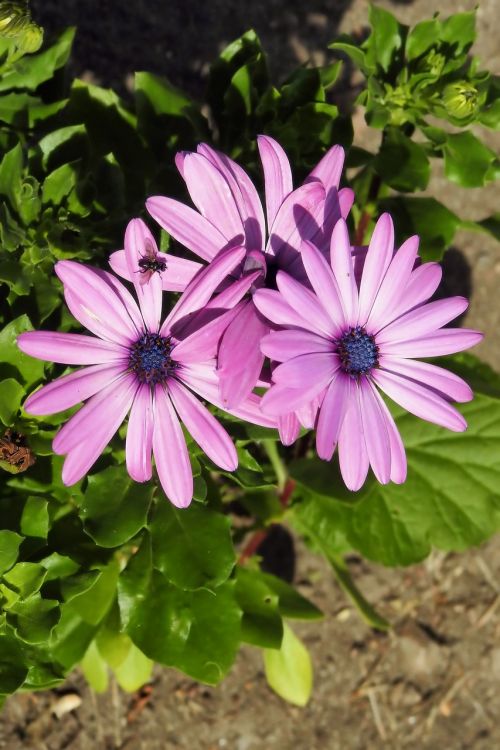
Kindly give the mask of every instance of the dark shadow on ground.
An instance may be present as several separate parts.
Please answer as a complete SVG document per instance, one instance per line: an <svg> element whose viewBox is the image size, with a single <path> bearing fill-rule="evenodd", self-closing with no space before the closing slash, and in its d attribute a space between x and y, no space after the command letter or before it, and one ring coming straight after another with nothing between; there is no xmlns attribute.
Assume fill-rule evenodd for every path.
<svg viewBox="0 0 500 750"><path fill-rule="evenodd" d="M442 280L433 298L434 299L441 299L452 296L459 295L470 299L472 295L472 275L471 268L464 254L455 247L451 247L445 254L441 263L443 274ZM462 323L467 313L465 313L450 323L451 327Z"/></svg>
<svg viewBox="0 0 500 750"><path fill-rule="evenodd" d="M145 70L167 76L172 83L199 97L203 94L205 77L210 63L224 46L252 27L257 31L268 55L272 75L279 78L313 55L316 63L321 64L327 60L327 46L335 36L340 22L352 0L253 0L249 2L241 0L134 0L127 3L114 0L31 0L33 16L50 34L70 25L79 27L73 57L73 72L80 76L86 71L92 71L99 83L123 91L127 77L136 70Z"/></svg>

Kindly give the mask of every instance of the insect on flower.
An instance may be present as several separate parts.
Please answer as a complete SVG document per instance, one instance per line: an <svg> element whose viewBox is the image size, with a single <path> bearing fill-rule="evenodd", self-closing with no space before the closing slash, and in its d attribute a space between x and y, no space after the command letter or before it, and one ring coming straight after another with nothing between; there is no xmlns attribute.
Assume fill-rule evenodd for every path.
<svg viewBox="0 0 500 750"><path fill-rule="evenodd" d="M165 258L160 255L149 238L146 238L145 243L145 254L142 254L138 262L139 270L136 272L140 274L139 283L144 284L148 282L153 274L157 273L161 274L167 270L167 262Z"/></svg>

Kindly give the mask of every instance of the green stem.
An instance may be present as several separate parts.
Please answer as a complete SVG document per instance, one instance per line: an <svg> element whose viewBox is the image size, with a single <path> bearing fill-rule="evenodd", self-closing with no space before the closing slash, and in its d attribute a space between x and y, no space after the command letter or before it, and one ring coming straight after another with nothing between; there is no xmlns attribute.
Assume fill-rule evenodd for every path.
<svg viewBox="0 0 500 750"><path fill-rule="evenodd" d="M286 467L279 454L276 442L270 439L263 439L262 444L266 452L276 474L278 490L281 494L285 486L288 478L288 473Z"/></svg>

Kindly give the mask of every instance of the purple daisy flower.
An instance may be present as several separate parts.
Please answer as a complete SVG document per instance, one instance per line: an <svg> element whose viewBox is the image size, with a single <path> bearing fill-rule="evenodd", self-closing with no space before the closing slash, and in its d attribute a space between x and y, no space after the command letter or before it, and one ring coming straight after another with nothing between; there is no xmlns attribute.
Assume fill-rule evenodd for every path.
<svg viewBox="0 0 500 750"><path fill-rule="evenodd" d="M379 482L404 482L406 477L406 456L399 432L378 388L406 410L423 419L455 431L464 431L467 422L449 401L466 402L473 398L472 390L462 379L442 368L413 359L450 354L469 348L481 340L482 334L473 330L442 327L461 314L469 305L465 298L457 297L427 302L438 286L442 275L440 266L434 262L417 265L418 237L409 238L394 254L394 231L391 217L385 213L377 223L366 256L359 285L356 281L346 222L340 219L334 229L331 240L330 265L313 243L305 242L302 248L302 258L313 292L283 272L277 274L278 291L259 290L254 297L258 310L284 330L272 332L262 340L262 351L273 360L281 363L272 373L274 384L262 399L262 407L268 414L277 416L303 407L319 397L321 401L316 427L316 448L321 459L330 460L338 443L341 473L348 488L355 491L363 485L370 464Z"/></svg>
<svg viewBox="0 0 500 750"><path fill-rule="evenodd" d="M57 433L52 446L56 453L66 455L61 476L65 484L73 485L87 473L130 412L126 440L126 465L130 476L140 483L152 477L152 452L163 489L173 504L179 507L188 507L193 495L193 479L188 450L181 426L182 421L194 440L217 465L227 470L237 468L237 453L230 437L218 421L196 397L194 392L219 406L215 354L220 334L239 310L238 306L226 312L213 311L208 316L203 308L219 284L243 258L244 249L223 251L190 285L165 320L161 324L162 286L159 274L152 273L146 283L138 273L133 279L139 302L139 307L129 292L112 274L70 261L59 261L54 269L63 283L66 302L73 316L95 335L39 331L23 333L18 338L19 349L32 356L62 364L87 366L42 387L27 399L24 409L32 415L48 415L88 401ZM150 235L142 220L132 220L127 227L125 242L126 261L131 268ZM253 395L232 413L271 428L276 422L259 413L259 399Z"/></svg>
<svg viewBox="0 0 500 750"><path fill-rule="evenodd" d="M176 239L206 262L212 262L222 249L236 245L245 247L245 258L227 281L215 304L227 308L244 298L245 303L224 332L218 352L218 367L221 395L226 406L232 408L246 398L258 382L264 361L259 342L271 329L271 325L255 308L251 296L258 287L274 288L277 270L284 269L295 278L307 281L300 258L301 242L308 238L327 253L331 232L337 220L347 215L353 202L353 192L349 189L338 190L344 159L344 151L339 145L331 148L300 187L293 191L291 170L286 154L276 141L267 136L259 136L258 145L264 173L267 222L257 190L245 171L230 158L205 144L200 145L196 153L178 153L176 163L185 181L192 200L198 211L170 198L159 196L149 198L146 205L153 218ZM178 267L174 264L169 271L169 254L166 271L162 275L164 285L170 284L170 273L178 279ZM200 266L191 263L193 276ZM280 428L286 432L286 423L281 419Z"/></svg>

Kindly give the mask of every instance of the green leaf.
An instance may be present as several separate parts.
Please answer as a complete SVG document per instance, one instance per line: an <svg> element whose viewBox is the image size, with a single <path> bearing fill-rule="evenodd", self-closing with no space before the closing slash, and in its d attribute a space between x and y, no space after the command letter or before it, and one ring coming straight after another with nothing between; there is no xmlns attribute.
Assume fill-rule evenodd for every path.
<svg viewBox="0 0 500 750"><path fill-rule="evenodd" d="M0 634L0 693L5 695L15 692L18 688L22 686L28 673L28 669L24 661L22 650L16 640L8 635Z"/></svg>
<svg viewBox="0 0 500 750"><path fill-rule="evenodd" d="M89 476L88 485L80 510L80 514L84 524L85 532L100 546L110 548L119 546L135 536L145 525L154 490L153 483L141 484L132 481L122 467L112 466L99 473Z"/></svg>
<svg viewBox="0 0 500 750"><path fill-rule="evenodd" d="M102 571L98 571L98 574L87 589L73 598L71 602L74 609L86 623L93 625L97 625L104 617L112 605L116 595L116 589L119 572L119 564L117 560L113 559ZM69 590L65 581L65 591ZM66 593L66 599L69 599Z"/></svg>
<svg viewBox="0 0 500 750"><path fill-rule="evenodd" d="M86 680L95 692L99 693L106 692L108 685L108 668L106 663L101 656L97 648L95 641L92 641L85 654L80 665Z"/></svg>
<svg viewBox="0 0 500 750"><path fill-rule="evenodd" d="M21 518L20 528L22 533L26 536L31 537L47 538L49 527L49 521L48 502L41 497L37 496L29 496L26 501Z"/></svg>
<svg viewBox="0 0 500 750"><path fill-rule="evenodd" d="M0 79L0 92L15 88L33 91L42 83L52 78L55 71L65 64L69 56L75 32L75 28L68 28L61 35L56 43L46 50L35 55L25 56L14 64Z"/></svg>
<svg viewBox="0 0 500 750"><path fill-rule="evenodd" d="M78 159L87 154L88 150L88 138L85 126L82 124L75 124L62 127L49 133L40 140L38 145L42 154L42 164L45 169L54 169L58 166Z"/></svg>
<svg viewBox="0 0 500 750"><path fill-rule="evenodd" d="M388 71L394 58L395 52L401 48L402 42L401 28L396 18L389 12L373 4L370 4L369 18L372 31L367 43L366 61L371 65L378 64L384 71Z"/></svg>
<svg viewBox="0 0 500 750"><path fill-rule="evenodd" d="M114 669L117 682L122 689L128 692L134 692L138 690L150 681L154 664L135 644L130 641L130 647L127 655L118 667Z"/></svg>
<svg viewBox="0 0 500 750"><path fill-rule="evenodd" d="M452 48L456 56L469 49L475 39L475 10L469 12L459 13L451 16L442 22L441 40L448 43Z"/></svg>
<svg viewBox="0 0 500 750"><path fill-rule="evenodd" d="M4 155L0 165L0 193L9 199L11 207L16 210L18 203L18 196L21 189L23 168L23 151L20 143L17 143L15 147L10 150Z"/></svg>
<svg viewBox="0 0 500 750"><path fill-rule="evenodd" d="M161 573L153 569L149 539L145 540L138 553L133 557L120 577L119 586L119 600L121 616L127 632L140 650L150 659L179 669L195 679L211 684L219 682L231 667L235 657L239 640L241 612L234 598L234 585L231 581L221 585L214 592L203 590L188 592L180 590L167 581Z"/></svg>
<svg viewBox="0 0 500 750"><path fill-rule="evenodd" d="M2 353L2 362L16 367L28 387L43 377L44 369L44 363L21 352L16 343L17 337L22 332L33 330L31 323L27 315L23 315L10 322L0 333L0 350Z"/></svg>
<svg viewBox="0 0 500 750"><path fill-rule="evenodd" d="M8 378L0 382L0 420L4 425L8 426L12 425L19 410L21 402L25 394L25 390L14 378Z"/></svg>
<svg viewBox="0 0 500 750"><path fill-rule="evenodd" d="M34 594L39 590L43 583L46 575L46 570L41 564L26 562L21 562L16 565L8 572L3 576L5 581L9 584L11 588L15 589L21 599L25 599Z"/></svg>
<svg viewBox="0 0 500 750"><path fill-rule="evenodd" d="M367 601L355 584L351 576L348 568L344 561L341 557L329 557L329 559L338 582L343 590L350 598L365 621L371 627L383 631L390 629L390 623L377 613L374 607Z"/></svg>
<svg viewBox="0 0 500 750"><path fill-rule="evenodd" d="M293 587L280 578L266 573L261 572L260 577L279 598L279 610L282 616L290 619L313 620L322 619L323 613L311 602L304 597Z"/></svg>
<svg viewBox="0 0 500 750"><path fill-rule="evenodd" d="M279 649L283 638L283 625L281 616L278 609L279 598L265 582L259 572L246 568L238 567L237 572L235 593L236 599L243 613L241 628L241 640L262 647Z"/></svg>
<svg viewBox="0 0 500 750"><path fill-rule="evenodd" d="M264 650L264 661L266 678L271 688L281 697L290 703L303 707L308 703L311 694L313 677L312 666L309 654L303 643L285 622L282 644L280 650Z"/></svg>
<svg viewBox="0 0 500 750"><path fill-rule="evenodd" d="M420 235L420 253L423 260L440 260L445 250L452 242L456 231L461 223L459 217L439 202L432 198L398 197L382 199L379 203L379 212L386 211L392 214L400 238L405 238L415 234Z"/></svg>
<svg viewBox="0 0 500 750"><path fill-rule="evenodd" d="M422 147L403 134L399 129L390 126L385 132L381 148L374 162L375 168L382 179L394 189L407 192L426 189L430 176L430 163Z"/></svg>
<svg viewBox="0 0 500 750"><path fill-rule="evenodd" d="M42 192L42 200L44 204L51 203L56 206L60 205L64 199L74 190L77 181L79 160L77 161L63 164L49 174L44 180Z"/></svg>
<svg viewBox="0 0 500 750"><path fill-rule="evenodd" d="M111 609L107 617L101 626L96 638L96 643L101 655L109 665L115 670L119 667L126 658L130 650L132 643L128 635L120 631L121 626L119 612L117 602Z"/></svg>
<svg viewBox="0 0 500 750"><path fill-rule="evenodd" d="M460 409L468 421L467 433L452 433L400 411L397 421L406 449L408 460L408 479L403 485L380 485L371 478L356 495L341 488L335 468L327 463L319 478L321 461L301 461L292 466L292 474L305 489L304 499L291 510L291 519L298 521L299 528L318 540L326 554L336 554L338 534L343 533L352 547L370 559L389 565L407 565L422 560L434 546L447 551L461 551L484 541L500 527L500 455L498 448L500 437L500 401L478 393L473 402L462 405Z"/></svg>
<svg viewBox="0 0 500 750"><path fill-rule="evenodd" d="M204 587L210 588L218 586L228 579L234 566L235 556L230 533L230 520L225 516L197 503L192 503L188 509L179 509L166 501L159 501L156 507L154 517L149 526L152 537L154 566L160 570L169 581L184 590L192 590Z"/></svg>
<svg viewBox="0 0 500 750"><path fill-rule="evenodd" d="M32 644L43 643L48 640L53 629L59 620L60 616L59 601L48 599L43 599L38 592L24 601L18 601L11 606L7 613L7 620L21 640Z"/></svg>
<svg viewBox="0 0 500 750"><path fill-rule="evenodd" d="M445 159L445 171L447 178L463 187L481 187L493 178L492 168L496 158L495 153L483 144L470 131L448 135L446 143L443 150Z"/></svg>
<svg viewBox="0 0 500 750"><path fill-rule="evenodd" d="M13 566L17 560L19 547L23 539L20 535L13 531L7 530L0 530L0 574L2 574Z"/></svg>
<svg viewBox="0 0 500 750"><path fill-rule="evenodd" d="M353 43L349 37L343 37L344 41L340 40L329 45L329 48L333 50L337 50L346 54L354 63L358 67L364 72L366 71L365 52L360 47Z"/></svg>
<svg viewBox="0 0 500 750"><path fill-rule="evenodd" d="M423 21L415 25L410 31L406 40L405 51L406 58L410 61L420 56L428 50L438 42L441 30L441 23L435 18Z"/></svg>

